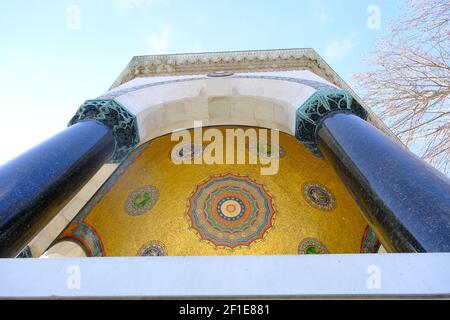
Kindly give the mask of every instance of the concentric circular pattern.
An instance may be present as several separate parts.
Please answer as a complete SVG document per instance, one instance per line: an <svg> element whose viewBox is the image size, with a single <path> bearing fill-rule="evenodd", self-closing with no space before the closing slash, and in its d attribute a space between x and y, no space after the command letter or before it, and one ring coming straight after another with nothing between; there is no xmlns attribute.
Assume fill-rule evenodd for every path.
<svg viewBox="0 0 450 320"><path fill-rule="evenodd" d="M203 183L198 185L189 200L187 214L193 229L197 231L201 238L210 242L218 247L236 248L242 246L248 246L257 239L262 239L266 233L272 226L275 212L272 198L263 185L259 184L249 177L230 174L215 176Z"/></svg>
<svg viewBox="0 0 450 320"><path fill-rule="evenodd" d="M151 210L154 206L158 200L159 196L159 192L157 188L153 186L147 186L140 188L130 194L126 202L126 210L130 215L134 216L138 216L143 214Z"/></svg>
<svg viewBox="0 0 450 320"><path fill-rule="evenodd" d="M317 240L318 239L310 238L306 238L300 242L298 249L298 253L301 254L326 254L329 252L328 251L324 244Z"/></svg>
<svg viewBox="0 0 450 320"><path fill-rule="evenodd" d="M219 215L224 219L228 221L235 221L241 218L245 212L245 205L243 201L238 198L231 196L223 198L219 201L216 209Z"/></svg>
<svg viewBox="0 0 450 320"><path fill-rule="evenodd" d="M309 204L321 210L326 211L331 211L335 208L336 204L335 198L329 190L324 186L317 183L305 183L302 188L302 192L305 199Z"/></svg>
<svg viewBox="0 0 450 320"><path fill-rule="evenodd" d="M255 145L248 144L249 151L254 154L257 155L262 158L271 159L278 159L283 158L286 154L286 153L283 147L279 145L276 145L268 143L259 143ZM275 150L278 148L278 153L277 155Z"/></svg>
<svg viewBox="0 0 450 320"><path fill-rule="evenodd" d="M167 250L164 244L158 241L151 241L149 242L143 246L141 248L138 253L138 256L167 256Z"/></svg>
<svg viewBox="0 0 450 320"><path fill-rule="evenodd" d="M179 145L174 148L171 153L171 158L174 163L188 162L192 160L202 156L203 152L203 145L201 144L195 144L191 143L193 144L187 144Z"/></svg>

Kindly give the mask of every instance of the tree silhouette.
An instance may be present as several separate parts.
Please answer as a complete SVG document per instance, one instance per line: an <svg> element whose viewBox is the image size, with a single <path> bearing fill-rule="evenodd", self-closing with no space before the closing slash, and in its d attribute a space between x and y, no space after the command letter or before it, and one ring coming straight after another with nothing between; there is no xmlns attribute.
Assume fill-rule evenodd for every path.
<svg viewBox="0 0 450 320"><path fill-rule="evenodd" d="M450 0L405 0L405 10L402 16L390 26L387 35L379 40L370 54L369 62L371 67L371 71L353 76L364 99L368 104L403 142L424 159L445 173L450 174L450 105L449 101L450 83Z"/></svg>

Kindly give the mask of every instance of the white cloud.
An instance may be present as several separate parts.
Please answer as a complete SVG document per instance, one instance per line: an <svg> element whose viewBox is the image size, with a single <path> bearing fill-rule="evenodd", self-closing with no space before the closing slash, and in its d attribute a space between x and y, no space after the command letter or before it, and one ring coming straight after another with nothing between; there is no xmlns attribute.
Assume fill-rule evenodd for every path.
<svg viewBox="0 0 450 320"><path fill-rule="evenodd" d="M356 36L353 34L349 34L346 38L342 39L338 39L334 40L328 44L326 51L326 58L330 60L335 60L339 61L343 59L347 55L356 47L360 44L356 40Z"/></svg>
<svg viewBox="0 0 450 320"><path fill-rule="evenodd" d="M158 54L162 52L169 47L169 39L171 31L171 27L169 26L163 26L162 29L162 34L158 35L154 33L150 34L150 35L147 40L147 43L150 48L150 52L153 54Z"/></svg>
<svg viewBox="0 0 450 320"><path fill-rule="evenodd" d="M163 0L116 0L117 5L122 9L129 9L137 7L145 6L149 6L157 2L161 2Z"/></svg>

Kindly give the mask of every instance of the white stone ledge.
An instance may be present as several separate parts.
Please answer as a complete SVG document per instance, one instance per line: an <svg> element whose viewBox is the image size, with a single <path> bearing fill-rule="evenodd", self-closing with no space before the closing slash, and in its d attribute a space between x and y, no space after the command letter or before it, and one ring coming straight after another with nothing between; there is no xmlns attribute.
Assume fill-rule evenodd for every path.
<svg viewBox="0 0 450 320"><path fill-rule="evenodd" d="M260 297L382 297L450 297L450 254L386 254L370 255L360 254L358 255L327 255L269 256L207 257L137 257L99 258L49 259L0 259L0 298L36 297L41 298L90 297L111 297L116 298L139 297ZM379 279L379 288L373 288L373 282L374 270ZM79 289L73 287L73 279L79 274Z"/></svg>

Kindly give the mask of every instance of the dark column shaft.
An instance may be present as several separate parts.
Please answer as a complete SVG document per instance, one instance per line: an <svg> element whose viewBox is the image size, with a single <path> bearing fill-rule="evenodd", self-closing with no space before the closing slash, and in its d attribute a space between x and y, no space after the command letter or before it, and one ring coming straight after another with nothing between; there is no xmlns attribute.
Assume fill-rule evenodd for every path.
<svg viewBox="0 0 450 320"><path fill-rule="evenodd" d="M352 114L338 113L324 119L318 131L320 150L335 169L361 208L369 222L388 250L395 252L450 252L450 179L436 170L367 122Z"/></svg>
<svg viewBox="0 0 450 320"><path fill-rule="evenodd" d="M67 203L112 155L115 147L114 139L110 129L100 123L93 121L85 121L74 125L0 167L0 257L15 257L20 251Z"/></svg>

